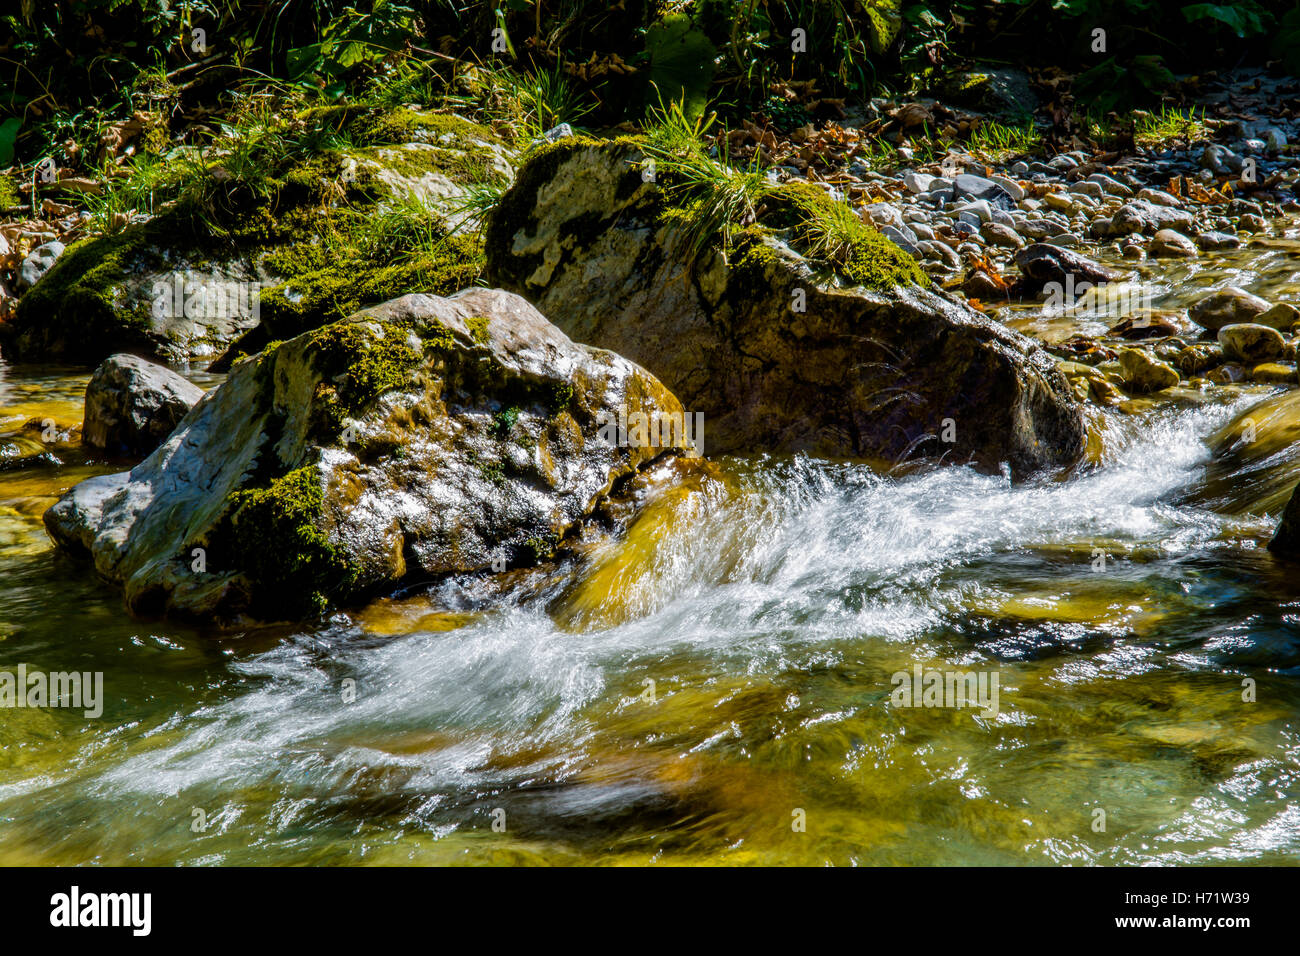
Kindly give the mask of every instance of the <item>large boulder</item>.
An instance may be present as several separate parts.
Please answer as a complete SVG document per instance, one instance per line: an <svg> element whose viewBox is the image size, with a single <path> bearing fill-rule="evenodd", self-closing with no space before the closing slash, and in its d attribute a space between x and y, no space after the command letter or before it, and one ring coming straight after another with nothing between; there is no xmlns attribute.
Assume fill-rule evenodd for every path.
<svg viewBox="0 0 1300 956"><path fill-rule="evenodd" d="M449 233L464 222L461 201L473 182L508 178L512 169L504 145L490 129L453 116L398 110L377 113L342 107L307 112L297 123L348 132L352 146L264 158L266 166L237 178L215 163L179 202L146 221L135 221L115 233L73 243L19 301L15 318L0 325L0 351L8 361L55 361L95 365L113 352L129 352L173 362L212 359L250 335L242 351L253 355L273 339L283 339L414 289L447 294L472 283L482 267L477 242L456 234L412 257L389 257L393 241L383 233L395 211L421 210L420 229ZM364 220L372 238L367 242L356 226ZM261 335L263 321L276 327Z"/></svg>
<svg viewBox="0 0 1300 956"><path fill-rule="evenodd" d="M616 354L573 343L523 299L502 291L473 289L449 298L410 294L293 339L235 366L225 383L209 392L164 444L132 471L82 481L46 513L44 524L57 545L90 556L98 573L122 585L131 611L223 620L292 618L438 575L525 563L547 557L561 537L608 495L613 483L671 447L690 447L681 427L681 405L652 375ZM637 415L674 416L678 426L654 435L636 431ZM623 441L610 425L622 417L632 424Z"/></svg>
<svg viewBox="0 0 1300 956"><path fill-rule="evenodd" d="M900 252L882 239L853 260L850 280L816 267L784 241L799 229L751 227L735 238L725 256L716 245L698 256L682 215L643 171L644 153L639 141L572 138L543 149L525 164L488 223L485 252L490 281L527 297L572 337L616 351L647 367L708 423L710 453L806 452L820 456L863 458L886 466L917 456L974 462L990 470L1007 462L1017 476L1071 463L1083 452L1085 433L1080 405L1051 357L1030 340L947 296L914 283L881 246ZM764 199L764 206L781 208L788 186Z"/></svg>
<svg viewBox="0 0 1300 956"><path fill-rule="evenodd" d="M89 446L105 450L112 454L146 454L153 451L171 434L190 408L202 398L204 391L180 375L166 368L130 354L115 354L104 361L93 374L86 390L82 439Z"/></svg>

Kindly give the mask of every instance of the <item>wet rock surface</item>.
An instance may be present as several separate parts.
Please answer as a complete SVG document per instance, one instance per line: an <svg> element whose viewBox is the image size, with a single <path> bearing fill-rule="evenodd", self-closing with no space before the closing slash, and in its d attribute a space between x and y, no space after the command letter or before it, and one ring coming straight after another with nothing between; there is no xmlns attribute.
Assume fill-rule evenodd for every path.
<svg viewBox="0 0 1300 956"><path fill-rule="evenodd" d="M160 445L204 394L203 389L167 368L129 354L118 354L110 357L97 368L87 387L82 437L86 444L114 455L148 454Z"/></svg>
<svg viewBox="0 0 1300 956"><path fill-rule="evenodd" d="M829 280L774 235L747 236L725 260L715 252L693 263L680 230L666 221L659 191L641 178L636 144L571 143L557 146L525 166L488 225L487 252L490 280L530 298L574 338L607 347L647 366L708 422L710 453L807 452L818 455L875 459L890 464L918 455L973 462L992 469L1007 461L1018 475L1073 462L1083 450L1081 411L1053 360L1035 344L948 297L910 284L871 290Z"/></svg>
<svg viewBox="0 0 1300 956"><path fill-rule="evenodd" d="M130 472L95 477L78 485L45 514L46 529L62 548L89 556L99 574L123 587L131 611L221 620L296 618L431 576L543 560L620 478L687 440L680 427L663 433L656 444L619 444L604 424L622 417L636 424L635 414L680 416L681 405L651 374L619 356L572 342L525 301L507 292L477 289L446 298L411 294L287 342L234 368L226 382L209 392L161 447Z"/></svg>

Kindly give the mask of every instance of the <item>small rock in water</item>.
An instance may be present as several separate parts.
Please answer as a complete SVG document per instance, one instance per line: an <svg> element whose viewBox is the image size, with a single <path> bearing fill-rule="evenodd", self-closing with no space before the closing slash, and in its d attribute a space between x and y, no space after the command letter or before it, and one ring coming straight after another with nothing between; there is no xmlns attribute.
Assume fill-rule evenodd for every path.
<svg viewBox="0 0 1300 956"><path fill-rule="evenodd" d="M89 446L105 450L114 455L143 455L151 452L166 440L193 405L203 397L205 391L175 372L136 356L123 353L112 355L97 367L87 387L84 408L83 441Z"/></svg>
<svg viewBox="0 0 1300 956"><path fill-rule="evenodd" d="M1132 391L1143 394L1160 391L1178 384L1180 380L1179 372L1169 365L1154 358L1146 352L1139 349L1126 349L1120 353L1120 363L1124 380Z"/></svg>
<svg viewBox="0 0 1300 956"><path fill-rule="evenodd" d="M1283 332L1289 332L1294 325L1300 321L1300 310L1293 306L1283 303L1278 303L1254 318L1255 323L1273 328Z"/></svg>
<svg viewBox="0 0 1300 956"><path fill-rule="evenodd" d="M1189 317L1199 326L1209 331L1215 332L1227 325L1255 322L1257 317L1271 308L1269 302L1235 287L1228 287L1210 295L1194 304L1189 311Z"/></svg>
<svg viewBox="0 0 1300 956"><path fill-rule="evenodd" d="M1147 311L1126 317L1108 331L1107 335L1114 335L1130 340L1141 340L1151 338L1163 338L1177 334L1179 328L1164 317Z"/></svg>
<svg viewBox="0 0 1300 956"><path fill-rule="evenodd" d="M1228 363L1212 370L1205 376L1209 381L1215 384L1223 385L1240 383L1246 379L1248 370L1238 363Z"/></svg>
<svg viewBox="0 0 1300 956"><path fill-rule="evenodd" d="M1282 356L1285 348L1285 342L1278 330L1256 324L1244 323L1224 326L1217 333L1218 342L1223 346L1225 354L1231 359L1241 361L1249 365L1256 365Z"/></svg>
<svg viewBox="0 0 1300 956"><path fill-rule="evenodd" d="M1238 224L1241 230L1252 234L1264 232L1267 228L1267 223L1261 216L1249 213L1240 217Z"/></svg>
<svg viewBox="0 0 1300 956"><path fill-rule="evenodd" d="M1150 250L1151 255L1161 257L1195 257L1197 253L1196 246L1185 236L1173 230L1163 229L1156 232L1151 243Z"/></svg>
<svg viewBox="0 0 1300 956"><path fill-rule="evenodd" d="M1070 247L1076 247L1082 244L1082 240L1077 236L1071 233L1062 233L1049 237L1044 241L1048 244L1063 248Z"/></svg>
<svg viewBox="0 0 1300 956"><path fill-rule="evenodd" d="M1297 381L1297 370L1295 365L1284 363L1270 362L1255 366L1251 371L1250 376L1252 381L1262 384L1279 385L1294 385Z"/></svg>
<svg viewBox="0 0 1300 956"><path fill-rule="evenodd" d="M1237 237L1224 232L1210 230L1199 233L1196 237L1196 243L1202 250L1213 251L1238 248L1242 243Z"/></svg>
<svg viewBox="0 0 1300 956"><path fill-rule="evenodd" d="M1228 204L1226 212L1230 216L1238 216L1249 214L1261 217L1263 216L1263 208L1257 203L1249 200L1241 199L1235 199Z"/></svg>
<svg viewBox="0 0 1300 956"><path fill-rule="evenodd" d="M1094 261L1052 243L1036 243L1016 253L1014 258L1024 277L1022 281L1025 291L1038 291L1048 283L1056 283L1063 291L1069 281L1076 285L1082 282L1098 283L1114 281L1118 278L1118 274Z"/></svg>
<svg viewBox="0 0 1300 956"><path fill-rule="evenodd" d="M985 272L977 269L972 272L962 285L962 290L968 297L983 300L996 300L1006 298L1006 292L1004 288Z"/></svg>
<svg viewBox="0 0 1300 956"><path fill-rule="evenodd" d="M1183 372L1189 375L1197 375L1223 364L1227 360L1223 348L1216 343L1200 343L1181 349L1173 363Z"/></svg>

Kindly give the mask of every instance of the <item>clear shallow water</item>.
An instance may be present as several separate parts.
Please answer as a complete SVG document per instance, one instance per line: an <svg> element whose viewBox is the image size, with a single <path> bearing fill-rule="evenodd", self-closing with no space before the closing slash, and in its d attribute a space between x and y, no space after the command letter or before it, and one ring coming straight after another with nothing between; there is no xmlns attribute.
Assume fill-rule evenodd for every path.
<svg viewBox="0 0 1300 956"><path fill-rule="evenodd" d="M0 863L704 863L971 864L1300 862L1300 593L1296 574L1262 550L1276 521L1206 483L1207 437L1274 391L1223 390L1221 400L1106 418L1101 462L1066 480L1015 485L959 467L883 479L858 466L801 460L728 461L672 490L665 479L627 535L592 542L581 564L519 579L505 601L483 580L456 581L302 630L213 635L125 617L119 594L50 549L39 515L73 481L116 466L83 460L74 444L56 451L63 463L0 472L0 668L105 671L106 712L97 720L66 709L0 710ZM22 421L35 416L76 423L85 375L10 369L0 390L0 446L18 447ZM914 666L997 672L1000 712L894 706L891 676ZM1269 467L1300 476L1300 452L1281 451ZM1245 677L1257 681L1257 702L1241 701ZM1095 809L1106 811L1106 832L1093 832ZM493 832L494 811L504 811L505 832Z"/></svg>
<svg viewBox="0 0 1300 956"><path fill-rule="evenodd" d="M308 628L219 635L125 617L118 593L51 549L39 516L73 482L129 463L88 460L74 439L87 375L61 369L0 369L0 669L104 671L106 705L98 720L69 709L0 709L0 864L415 863L1197 864L1300 862L1300 569L1276 562L1263 548L1300 469L1298 393L1252 387L1181 394L1138 415L1106 412L1097 424L1100 451L1069 479L1016 485L958 467L884 479L859 466L794 459L723 463L674 487L664 478L628 534L587 544L582 562L510 582L454 581ZM1211 288L1234 283L1273 299L1299 299L1293 251L1283 241L1199 261L1146 264L1159 308L1182 308ZM999 712L895 706L892 676L915 666L997 673ZM1017 309L1003 318L1046 339L1105 331L1113 317ZM51 459L23 468L19 459L51 451L24 425L34 419L60 433ZM1264 438L1244 447L1228 423L1248 408ZM1256 702L1242 702L1242 678L1256 681Z"/></svg>

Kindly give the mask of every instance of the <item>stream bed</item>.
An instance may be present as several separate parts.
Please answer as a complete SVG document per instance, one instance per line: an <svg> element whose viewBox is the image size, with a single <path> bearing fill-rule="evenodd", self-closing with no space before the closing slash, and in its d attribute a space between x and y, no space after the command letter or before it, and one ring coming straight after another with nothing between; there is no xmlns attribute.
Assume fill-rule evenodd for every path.
<svg viewBox="0 0 1300 956"><path fill-rule="evenodd" d="M1018 483L955 466L881 477L862 465L797 457L716 461L716 469L673 484L666 471L627 535L592 542L580 561L524 576L505 596L474 577L421 587L312 627L221 634L127 616L119 591L52 549L40 516L75 481L130 465L87 458L74 443L54 449L55 462L0 471L0 669L103 672L104 713L95 719L71 708L14 708L0 712L0 865L31 864L998 864L1271 864L1300 862L1300 571L1265 551L1283 501L1300 475L1300 445L1284 445L1265 458L1212 461L1209 446L1241 412L1293 416L1295 389L1251 385L1189 390L1126 412L1095 409L1096 454L1067 477ZM1148 262L1158 308L1184 308L1211 288L1233 283L1274 301L1296 300L1298 243L1286 238L1188 262ZM87 372L0 365L0 451L20 455L31 419L77 424ZM996 674L997 709L896 706L894 676L915 669ZM1003 315L1015 327L1049 341L1105 331L1105 320L1044 315L1040 307Z"/></svg>

